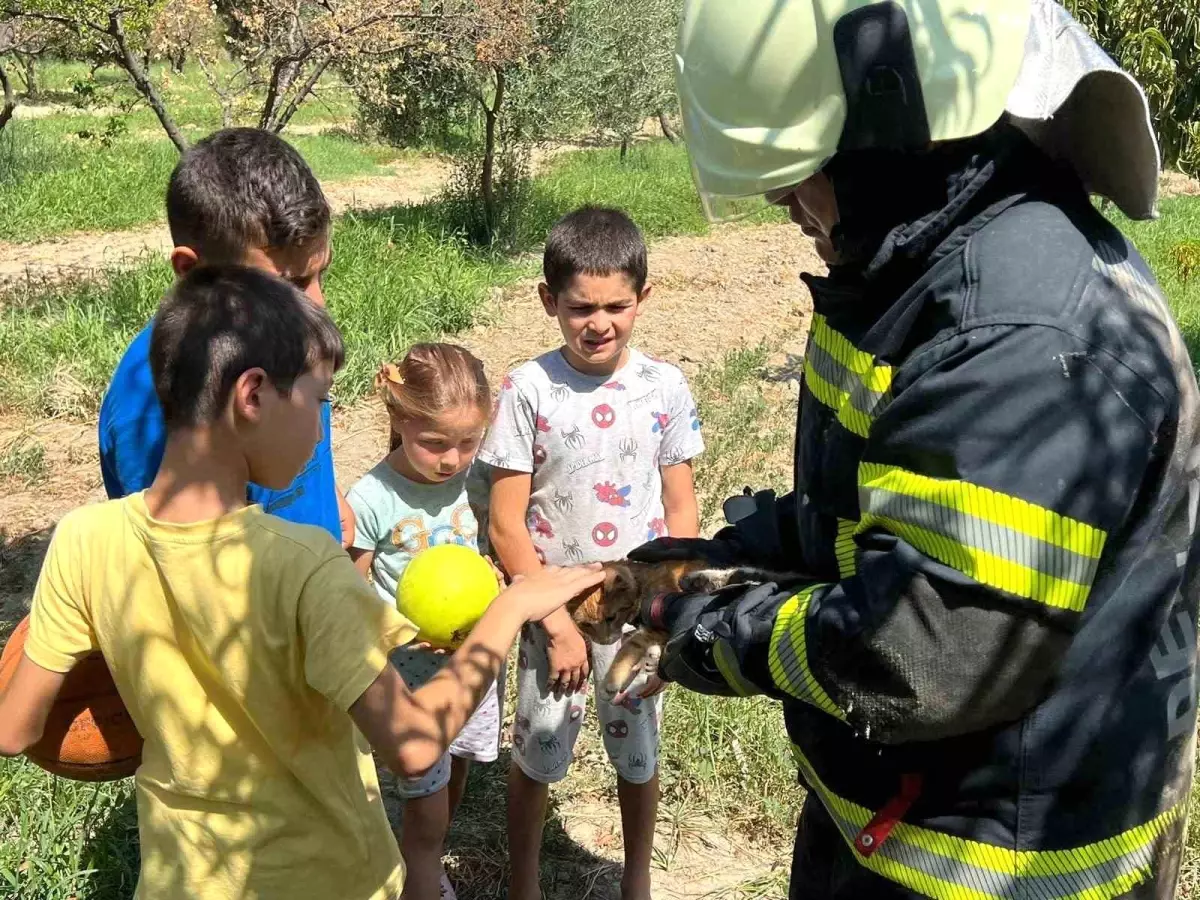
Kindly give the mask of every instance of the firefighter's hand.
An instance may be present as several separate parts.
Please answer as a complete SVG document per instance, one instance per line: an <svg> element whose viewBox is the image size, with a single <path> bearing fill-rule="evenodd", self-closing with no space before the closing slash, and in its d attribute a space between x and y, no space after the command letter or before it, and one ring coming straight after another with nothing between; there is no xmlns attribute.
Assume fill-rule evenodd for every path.
<svg viewBox="0 0 1200 900"><path fill-rule="evenodd" d="M575 693L583 689L586 684L590 669L587 644L583 636L565 610L560 610L541 622L547 633L549 671L547 688L557 697Z"/></svg>

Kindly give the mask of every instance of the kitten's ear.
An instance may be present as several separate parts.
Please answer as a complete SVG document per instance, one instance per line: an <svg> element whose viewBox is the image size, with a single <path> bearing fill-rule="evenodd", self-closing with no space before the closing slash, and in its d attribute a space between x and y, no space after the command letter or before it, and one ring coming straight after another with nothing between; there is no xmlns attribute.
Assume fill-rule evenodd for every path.
<svg viewBox="0 0 1200 900"><path fill-rule="evenodd" d="M603 586L606 599L609 604L632 601L637 599L638 583L632 569L628 564L621 562L607 564L604 584Z"/></svg>

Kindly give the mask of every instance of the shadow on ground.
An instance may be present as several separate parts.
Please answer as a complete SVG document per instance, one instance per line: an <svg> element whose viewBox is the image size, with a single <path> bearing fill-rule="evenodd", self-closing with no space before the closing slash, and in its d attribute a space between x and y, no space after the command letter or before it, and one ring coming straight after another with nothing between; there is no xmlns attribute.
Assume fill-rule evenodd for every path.
<svg viewBox="0 0 1200 900"><path fill-rule="evenodd" d="M451 827L447 842L449 856L446 868L460 900L497 900L506 896L509 870L508 861L506 813L506 780L511 758L508 748L503 748L496 763L473 765L464 799ZM617 900L622 870L620 864L596 855L578 844L566 832L556 795L552 790L543 840L541 862L542 891L546 900ZM380 778L389 815L394 824L399 822L401 809L394 776L381 769Z"/></svg>
<svg viewBox="0 0 1200 900"><path fill-rule="evenodd" d="M0 646L6 641L11 632L28 611L30 599L44 558L48 548L53 528L48 527L11 538L6 530L0 529Z"/></svg>

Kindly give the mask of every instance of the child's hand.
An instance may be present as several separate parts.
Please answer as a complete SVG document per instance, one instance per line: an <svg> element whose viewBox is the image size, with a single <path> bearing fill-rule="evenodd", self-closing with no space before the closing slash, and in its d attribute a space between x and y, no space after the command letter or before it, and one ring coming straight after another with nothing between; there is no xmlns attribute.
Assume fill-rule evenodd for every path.
<svg viewBox="0 0 1200 900"><path fill-rule="evenodd" d="M423 650L431 652L436 655L445 655L451 652L445 648L435 646L428 642L420 641L422 642L415 642L410 645L412 649Z"/></svg>
<svg viewBox="0 0 1200 900"><path fill-rule="evenodd" d="M547 567L532 575L515 579L513 585L501 593L506 603L515 604L525 621L540 620L553 613L577 595L603 582L605 574L599 563L569 568Z"/></svg>
<svg viewBox="0 0 1200 900"><path fill-rule="evenodd" d="M499 586L502 591L509 582L506 573L497 565L494 559L490 556L485 555L484 557L489 564L497 580Z"/></svg>

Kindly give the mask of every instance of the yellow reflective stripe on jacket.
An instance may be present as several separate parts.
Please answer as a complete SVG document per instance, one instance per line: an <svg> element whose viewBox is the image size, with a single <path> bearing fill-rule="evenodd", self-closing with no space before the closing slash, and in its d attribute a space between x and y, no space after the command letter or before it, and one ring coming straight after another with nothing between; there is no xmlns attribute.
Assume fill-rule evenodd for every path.
<svg viewBox="0 0 1200 900"><path fill-rule="evenodd" d="M805 382L816 399L836 412L838 421L850 431L865 438L874 419L889 402L893 370L888 365L876 365L873 355L855 348L849 340L829 326L824 316L816 313L813 318L804 366Z"/></svg>
<svg viewBox="0 0 1200 900"><path fill-rule="evenodd" d="M935 900L1016 900L1033 896L1047 900L1110 900L1151 877L1157 840L1180 818L1182 804L1167 810L1149 822L1102 841L1072 849L1045 851L1017 851L949 835L900 821L872 855L865 857L854 849L856 836L874 816L870 810L832 792L821 780L801 749L793 744L793 750L803 776L831 816L859 864L881 876Z"/></svg>
<svg viewBox="0 0 1200 900"><path fill-rule="evenodd" d="M726 639L718 639L713 646L713 657L719 671L730 688L740 696L747 697L762 693L758 688L743 675L734 651Z"/></svg>
<svg viewBox="0 0 1200 900"><path fill-rule="evenodd" d="M932 478L892 466L861 462L858 475L861 518L856 534L878 525L899 536L929 556L989 586L1057 608L1083 611L1107 537L1105 531L1018 498L964 481Z"/></svg>
<svg viewBox="0 0 1200 900"><path fill-rule="evenodd" d="M856 546L854 542L854 534L859 522L838 518L837 523L837 535L835 541L835 553L840 579L846 579L856 574Z"/></svg>
<svg viewBox="0 0 1200 900"><path fill-rule="evenodd" d="M826 585L812 585L786 601L777 614L770 641L768 658L770 674L779 689L796 698L809 703L843 721L845 716L817 681L809 667L807 652L806 626L807 614L813 592Z"/></svg>

